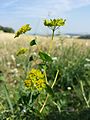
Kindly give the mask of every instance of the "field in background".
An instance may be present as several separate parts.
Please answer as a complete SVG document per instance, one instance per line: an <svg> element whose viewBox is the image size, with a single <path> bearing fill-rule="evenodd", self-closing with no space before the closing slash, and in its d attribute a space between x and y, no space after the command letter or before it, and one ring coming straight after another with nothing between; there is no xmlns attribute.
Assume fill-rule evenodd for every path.
<svg viewBox="0 0 90 120"><path fill-rule="evenodd" d="M14 34L6 33L0 33L0 56L11 54L15 53L17 49L23 46L23 47L27 47L28 43L28 41L33 40L31 39L35 39L36 36L37 38L38 43L42 44L42 46L48 48L51 38L52 37L45 36L47 37L43 36L39 36L27 35L20 36L19 38L14 39ZM54 46L55 46L57 47L61 45L63 41L63 45L65 46L69 45L67 46L70 46L74 43L78 45L76 46L82 47L82 49L86 48L85 49L90 47L90 39L80 39L72 37L73 38L71 38L55 37L54 40L54 44L53 42Z"/></svg>

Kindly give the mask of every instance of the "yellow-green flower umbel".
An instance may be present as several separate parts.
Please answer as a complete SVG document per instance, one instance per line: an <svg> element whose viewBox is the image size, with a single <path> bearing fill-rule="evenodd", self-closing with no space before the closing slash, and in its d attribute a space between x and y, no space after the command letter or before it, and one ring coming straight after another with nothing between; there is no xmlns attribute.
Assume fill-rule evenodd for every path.
<svg viewBox="0 0 90 120"><path fill-rule="evenodd" d="M38 69L34 69L34 67L28 74L26 80L25 79L24 83L27 88L29 88L33 90L38 90L39 92L44 89L45 89L46 85L45 81L45 77L43 73Z"/></svg>
<svg viewBox="0 0 90 120"><path fill-rule="evenodd" d="M52 31L52 41L54 37L54 32L62 26L64 26L66 19L58 18L60 19L49 19L51 20L45 19L44 21L44 25L51 29Z"/></svg>
<svg viewBox="0 0 90 120"><path fill-rule="evenodd" d="M26 32L31 30L31 28L29 24L25 24L27 25L23 25L15 34L15 37L13 38L20 37L18 36Z"/></svg>
<svg viewBox="0 0 90 120"><path fill-rule="evenodd" d="M22 54L27 53L25 52L29 49L25 48L21 48L17 51L16 55L18 56Z"/></svg>

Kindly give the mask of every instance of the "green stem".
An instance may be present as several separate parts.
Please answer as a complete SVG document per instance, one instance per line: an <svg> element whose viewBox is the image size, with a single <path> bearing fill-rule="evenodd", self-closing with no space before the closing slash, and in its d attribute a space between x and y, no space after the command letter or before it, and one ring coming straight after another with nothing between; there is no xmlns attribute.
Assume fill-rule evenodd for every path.
<svg viewBox="0 0 90 120"><path fill-rule="evenodd" d="M55 29L52 29L52 37L50 42L49 53L50 53L52 48L54 36Z"/></svg>
<svg viewBox="0 0 90 120"><path fill-rule="evenodd" d="M53 88L56 82L59 72L59 71L58 69L55 77L55 78L51 87L52 88Z"/></svg>
<svg viewBox="0 0 90 120"><path fill-rule="evenodd" d="M42 112L47 102L49 95L48 93L46 97L46 98L40 110L40 114Z"/></svg>
<svg viewBox="0 0 90 120"><path fill-rule="evenodd" d="M47 102L49 95L50 94L47 94L46 98L40 110L40 114L42 112ZM51 87L52 88L53 88L56 82L59 72L59 71L58 69L55 77L55 78Z"/></svg>
<svg viewBox="0 0 90 120"><path fill-rule="evenodd" d="M55 29L53 29L52 32L52 41L54 39L54 35Z"/></svg>
<svg viewBox="0 0 90 120"><path fill-rule="evenodd" d="M46 72L45 67L44 70L44 74L45 76L46 84L48 84Z"/></svg>
<svg viewBox="0 0 90 120"><path fill-rule="evenodd" d="M29 103L30 105L32 102L32 100L33 92L31 92Z"/></svg>
<svg viewBox="0 0 90 120"><path fill-rule="evenodd" d="M87 99L85 93L83 86L82 80L81 82L80 80L81 89L83 97L88 108L89 107L90 107Z"/></svg>

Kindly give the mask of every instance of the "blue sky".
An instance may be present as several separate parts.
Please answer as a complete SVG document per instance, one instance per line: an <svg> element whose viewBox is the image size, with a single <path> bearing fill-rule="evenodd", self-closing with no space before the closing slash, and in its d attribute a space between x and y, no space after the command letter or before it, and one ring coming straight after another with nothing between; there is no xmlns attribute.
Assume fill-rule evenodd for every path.
<svg viewBox="0 0 90 120"><path fill-rule="evenodd" d="M41 33L48 34L50 30L43 25L43 20L47 18L63 18L67 20L66 23L66 24L62 29L61 27L61 32L66 33L90 33L90 0L0 0L0 25L12 27L16 30L22 26L23 25L28 23L29 24L32 26L32 30L31 33Z"/></svg>

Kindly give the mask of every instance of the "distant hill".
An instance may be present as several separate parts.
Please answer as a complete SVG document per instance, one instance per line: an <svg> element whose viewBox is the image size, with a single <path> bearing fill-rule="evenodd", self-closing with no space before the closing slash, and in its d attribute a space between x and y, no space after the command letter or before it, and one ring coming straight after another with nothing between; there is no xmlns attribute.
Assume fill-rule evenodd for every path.
<svg viewBox="0 0 90 120"><path fill-rule="evenodd" d="M0 31L2 31L8 33L15 33L14 29L9 27L4 27L0 25Z"/></svg>
<svg viewBox="0 0 90 120"><path fill-rule="evenodd" d="M67 33L64 35L70 35L71 37L76 36L81 36L83 34L75 33Z"/></svg>
<svg viewBox="0 0 90 120"><path fill-rule="evenodd" d="M77 38L81 39L90 39L90 34L86 34L88 35L82 35Z"/></svg>
<svg viewBox="0 0 90 120"><path fill-rule="evenodd" d="M79 34L71 33L70 33L63 34L66 36L79 38L77 39L90 39L90 34Z"/></svg>

